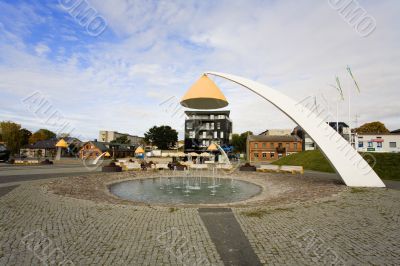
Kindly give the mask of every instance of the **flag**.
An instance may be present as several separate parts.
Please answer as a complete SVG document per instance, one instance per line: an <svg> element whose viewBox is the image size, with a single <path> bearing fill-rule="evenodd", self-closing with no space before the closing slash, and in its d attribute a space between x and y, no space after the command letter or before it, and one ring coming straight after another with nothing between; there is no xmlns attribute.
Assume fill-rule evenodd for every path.
<svg viewBox="0 0 400 266"><path fill-rule="evenodd" d="M355 79L349 66L347 66L347 70L351 77L358 91L359 92L360 92L360 88L359 88L358 84Z"/></svg>
<svg viewBox="0 0 400 266"><path fill-rule="evenodd" d="M336 76L336 78L335 78L337 86L331 85L333 87L340 93L341 100L344 100L343 92L341 86L339 78Z"/></svg>

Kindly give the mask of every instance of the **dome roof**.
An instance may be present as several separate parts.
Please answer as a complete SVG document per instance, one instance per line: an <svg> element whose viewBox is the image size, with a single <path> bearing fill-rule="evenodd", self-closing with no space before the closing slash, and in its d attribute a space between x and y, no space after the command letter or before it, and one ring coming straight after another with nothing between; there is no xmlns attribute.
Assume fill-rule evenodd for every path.
<svg viewBox="0 0 400 266"><path fill-rule="evenodd" d="M188 108L199 109L217 109L225 107L229 104L225 97L221 91L214 82L205 75L204 75L198 80L193 84L183 97L181 101L181 105Z"/></svg>

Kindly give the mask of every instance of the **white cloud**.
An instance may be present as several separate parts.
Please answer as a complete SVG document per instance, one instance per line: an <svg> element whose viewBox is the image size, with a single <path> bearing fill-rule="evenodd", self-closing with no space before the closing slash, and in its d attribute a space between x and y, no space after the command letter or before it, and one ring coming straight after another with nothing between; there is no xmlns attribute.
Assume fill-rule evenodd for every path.
<svg viewBox="0 0 400 266"><path fill-rule="evenodd" d="M43 43L40 43L35 46L35 51L38 56L43 56L49 53L51 50L48 46Z"/></svg>
<svg viewBox="0 0 400 266"><path fill-rule="evenodd" d="M212 70L237 74L260 81L298 100L308 96L317 95L318 102L322 103L321 92L329 102L329 109L335 110L337 93L328 85L334 82L334 76L339 75L343 81L343 88L352 90L352 104L353 114L359 114L359 123L380 119L391 129L400 128L400 118L397 107L400 96L398 90L400 66L399 33L397 29L399 4L392 2L367 3L364 8L377 19L377 29L368 38L361 38L326 2L302 1L269 2L261 1L244 2L238 1L199 2L181 1L162 1L157 5L149 1L91 1L92 5L104 16L111 30L118 34L118 39L107 42L94 39L83 52L76 51L70 56L66 57L65 49L61 49L56 62L39 56L51 51L44 43L39 46L38 56L31 55L24 46L12 47L1 43L0 88L1 94L14 95L12 104L17 105L20 97L34 90L40 90L47 94L66 116L71 118L82 132L95 138L99 129L107 129L142 134L150 127L156 124L169 124L182 131L182 118L164 110L160 103L173 95L178 100L203 71ZM250 130L257 133L269 128L283 128L295 126L292 121L267 102L234 84L215 78L228 99L235 132ZM344 69L348 63L351 67L363 91L357 95ZM340 117L347 122L347 103L341 103ZM0 108L1 114L7 116L5 109Z"/></svg>

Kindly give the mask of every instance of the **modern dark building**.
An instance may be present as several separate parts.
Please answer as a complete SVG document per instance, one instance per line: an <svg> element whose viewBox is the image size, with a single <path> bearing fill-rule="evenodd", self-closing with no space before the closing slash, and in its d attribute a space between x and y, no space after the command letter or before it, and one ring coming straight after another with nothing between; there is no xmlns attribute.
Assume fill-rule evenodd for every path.
<svg viewBox="0 0 400 266"><path fill-rule="evenodd" d="M229 117L230 111L185 111L186 116L185 125L185 152L201 152L206 150L211 143L216 143L223 147L225 146L229 146L232 133L232 122Z"/></svg>

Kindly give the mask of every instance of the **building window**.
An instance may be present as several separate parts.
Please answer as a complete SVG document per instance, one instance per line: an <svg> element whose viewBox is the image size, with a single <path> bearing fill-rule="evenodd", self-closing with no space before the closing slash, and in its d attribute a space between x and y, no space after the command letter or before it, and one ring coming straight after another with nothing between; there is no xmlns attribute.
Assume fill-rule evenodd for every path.
<svg viewBox="0 0 400 266"><path fill-rule="evenodd" d="M396 148L397 147L396 142L389 142L389 147L392 148Z"/></svg>
<svg viewBox="0 0 400 266"><path fill-rule="evenodd" d="M195 138L195 131L190 131L189 134L189 138Z"/></svg>
<svg viewBox="0 0 400 266"><path fill-rule="evenodd" d="M259 148L258 147L258 143L255 143L254 146L255 149Z"/></svg>
<svg viewBox="0 0 400 266"><path fill-rule="evenodd" d="M297 143L295 143L293 144L294 150L297 150Z"/></svg>
<svg viewBox="0 0 400 266"><path fill-rule="evenodd" d="M270 143L270 147L273 148L274 148L274 143Z"/></svg>
<svg viewBox="0 0 400 266"><path fill-rule="evenodd" d="M189 122L188 124L187 122L187 129L193 129L193 123Z"/></svg>
<svg viewBox="0 0 400 266"><path fill-rule="evenodd" d="M254 157L256 158L260 157L258 155L258 153L254 153Z"/></svg>
<svg viewBox="0 0 400 266"><path fill-rule="evenodd" d="M266 148L266 143L262 143L262 148Z"/></svg>
<svg viewBox="0 0 400 266"><path fill-rule="evenodd" d="M274 158L274 152L271 152L270 154L270 158Z"/></svg>
<svg viewBox="0 0 400 266"><path fill-rule="evenodd" d="M218 132L216 131L214 131L214 138L218 138Z"/></svg>
<svg viewBox="0 0 400 266"><path fill-rule="evenodd" d="M211 123L211 130L214 130L214 123Z"/></svg>
<svg viewBox="0 0 400 266"><path fill-rule="evenodd" d="M368 143L368 147L371 148L373 147L373 142L369 141Z"/></svg>
<svg viewBox="0 0 400 266"><path fill-rule="evenodd" d="M365 147L364 146L363 141L359 141L358 143L358 147L361 148Z"/></svg>
<svg viewBox="0 0 400 266"><path fill-rule="evenodd" d="M210 115L210 119L214 120L212 119L214 119L214 115L212 114Z"/></svg>
<svg viewBox="0 0 400 266"><path fill-rule="evenodd" d="M221 123L219 122L217 122L217 129L220 129L221 127Z"/></svg>
<svg viewBox="0 0 400 266"><path fill-rule="evenodd" d="M382 142L377 142L377 148L382 148Z"/></svg>
<svg viewBox="0 0 400 266"><path fill-rule="evenodd" d="M265 152L263 152L262 155L263 158L267 158L267 153Z"/></svg>
<svg viewBox="0 0 400 266"><path fill-rule="evenodd" d="M206 137L207 132L205 130L202 135L203 135L203 138L207 138Z"/></svg>
<svg viewBox="0 0 400 266"><path fill-rule="evenodd" d="M224 132L222 130L220 133L220 138L224 138Z"/></svg>
<svg viewBox="0 0 400 266"><path fill-rule="evenodd" d="M290 146L290 143L286 143L286 150L289 150Z"/></svg>

